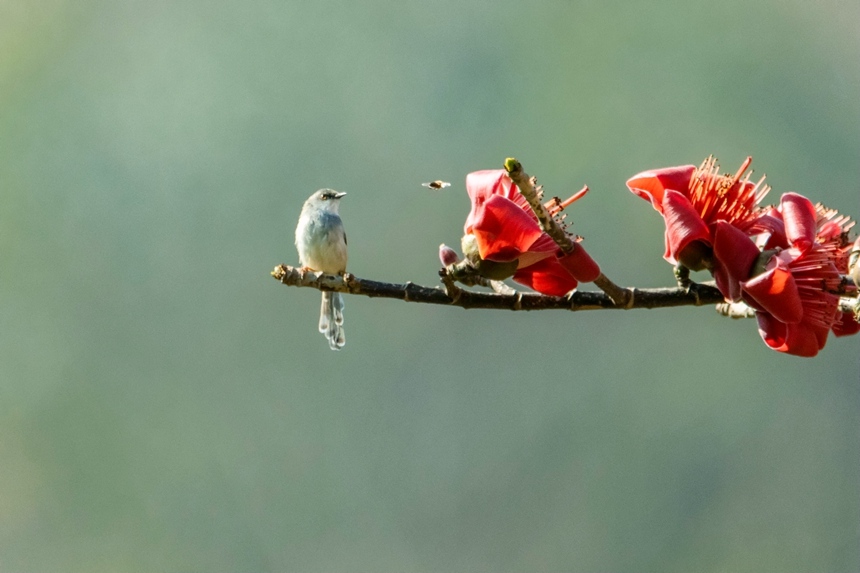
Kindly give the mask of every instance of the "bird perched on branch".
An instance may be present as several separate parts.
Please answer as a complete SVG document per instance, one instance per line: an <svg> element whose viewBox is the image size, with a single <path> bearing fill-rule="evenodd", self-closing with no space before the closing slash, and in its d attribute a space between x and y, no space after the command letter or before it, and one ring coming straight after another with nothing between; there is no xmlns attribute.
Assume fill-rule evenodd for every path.
<svg viewBox="0 0 860 573"><path fill-rule="evenodd" d="M342 221L338 212L341 198L347 194L329 189L320 189L311 195L304 204L295 233L295 242L298 252L300 263L303 268L334 275L344 275L347 263L347 241ZM328 339L331 350L340 350L345 344L343 321L344 300L340 292L324 291L322 297L319 330Z"/></svg>

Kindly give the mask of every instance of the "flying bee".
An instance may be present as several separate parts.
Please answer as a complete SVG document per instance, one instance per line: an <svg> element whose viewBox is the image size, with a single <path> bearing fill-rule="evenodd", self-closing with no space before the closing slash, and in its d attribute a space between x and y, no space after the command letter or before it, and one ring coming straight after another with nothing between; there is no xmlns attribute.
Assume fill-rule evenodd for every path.
<svg viewBox="0 0 860 573"><path fill-rule="evenodd" d="M430 182L422 183L422 186L425 187L436 190L443 189L449 187L452 183L440 180L436 180Z"/></svg>

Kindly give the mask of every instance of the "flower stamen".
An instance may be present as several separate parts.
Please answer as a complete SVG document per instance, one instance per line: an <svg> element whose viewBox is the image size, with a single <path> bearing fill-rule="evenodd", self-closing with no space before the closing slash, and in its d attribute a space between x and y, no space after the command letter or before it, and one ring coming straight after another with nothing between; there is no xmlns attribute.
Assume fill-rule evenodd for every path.
<svg viewBox="0 0 860 573"><path fill-rule="evenodd" d="M758 213L758 205L771 188L764 183L764 176L754 185L750 180L751 172L744 175L751 164L752 158L748 156L734 175L720 175L716 160L711 154L696 171L689 184L689 198L692 205L696 208L704 221L713 222L719 220L723 220L742 229L751 224Z"/></svg>
<svg viewBox="0 0 860 573"><path fill-rule="evenodd" d="M582 189L574 194L566 200L562 201L558 197L554 197L544 205L547 209L550 215L554 217L555 216L566 208L583 197L590 190L586 184Z"/></svg>
<svg viewBox="0 0 860 573"><path fill-rule="evenodd" d="M752 161L752 157L748 156L744 161L734 176L730 180L730 185L733 185L737 183L749 167ZM747 178L748 181L749 175L748 173Z"/></svg>

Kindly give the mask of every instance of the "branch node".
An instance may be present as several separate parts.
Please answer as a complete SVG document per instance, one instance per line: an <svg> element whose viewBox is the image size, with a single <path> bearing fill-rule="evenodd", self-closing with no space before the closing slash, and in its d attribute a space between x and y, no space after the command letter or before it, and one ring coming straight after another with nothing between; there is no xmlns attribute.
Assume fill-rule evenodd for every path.
<svg viewBox="0 0 860 573"><path fill-rule="evenodd" d="M522 304L523 294L520 292L516 292L515 296L515 300L513 305L511 309L515 311L520 310L522 310Z"/></svg>
<svg viewBox="0 0 860 573"><path fill-rule="evenodd" d="M495 293L505 295L512 295L517 293L517 291L506 284L502 281L493 280L489 280L488 285Z"/></svg>
<svg viewBox="0 0 860 573"><path fill-rule="evenodd" d="M693 284L690 278L690 269L679 263L673 268L673 272L678 286L683 289L688 290L691 284Z"/></svg>
<svg viewBox="0 0 860 573"><path fill-rule="evenodd" d="M463 291L456 285L453 277L449 272L447 268L442 268L439 272L440 277L445 289L446 294L451 301L451 305L456 305L459 301Z"/></svg>
<svg viewBox="0 0 860 573"><path fill-rule="evenodd" d="M620 308L627 309L632 308L633 301L633 297L630 289L626 289L618 286L601 272L600 275L592 282L605 293L606 293L615 305Z"/></svg>
<svg viewBox="0 0 860 573"><path fill-rule="evenodd" d="M743 302L723 302L715 304L715 309L719 314L733 319L752 318L756 317L756 311Z"/></svg>
<svg viewBox="0 0 860 573"><path fill-rule="evenodd" d="M275 266L273 270L270 274L277 280L283 282L284 277L288 271L287 272L287 268L284 264L280 264Z"/></svg>

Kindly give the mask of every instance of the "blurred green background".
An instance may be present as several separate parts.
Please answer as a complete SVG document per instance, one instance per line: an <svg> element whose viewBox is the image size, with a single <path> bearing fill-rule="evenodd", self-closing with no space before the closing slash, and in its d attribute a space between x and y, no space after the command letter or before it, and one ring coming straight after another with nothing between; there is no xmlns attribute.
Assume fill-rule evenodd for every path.
<svg viewBox="0 0 860 573"><path fill-rule="evenodd" d="M341 209L350 239L350 270L362 278L437 284L438 243L458 244L468 207L463 177L516 155L552 194L566 195L587 183L593 191L570 214L589 251L616 282L643 287L672 285L671 267L663 261L662 219L623 182L642 169L699 162L713 152L732 173L748 153L778 194L794 189L856 218L860 167L860 4L853 2L594 3L590 2L386 2L1 0L0 22L0 571L315 571L844 572L860 570L860 432L859 337L831 340L817 359L797 359L766 350L753 322L722 319L710 308L588 313L470 311L348 296L345 351L333 353L317 330L319 292L280 286L268 274L277 263L297 263L292 236L302 201L323 185L348 192ZM454 182L446 192L428 192L419 183L439 178Z"/></svg>

